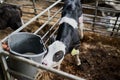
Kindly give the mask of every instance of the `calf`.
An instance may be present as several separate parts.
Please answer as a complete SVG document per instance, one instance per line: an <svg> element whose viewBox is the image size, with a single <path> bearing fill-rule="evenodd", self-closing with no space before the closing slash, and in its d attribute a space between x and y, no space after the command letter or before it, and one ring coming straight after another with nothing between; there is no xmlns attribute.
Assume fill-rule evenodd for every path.
<svg viewBox="0 0 120 80"><path fill-rule="evenodd" d="M50 67L58 67L59 70L60 66L60 65L62 61L64 58L65 54L72 51L74 56L74 52L75 53L77 61L77 65L80 65L81 63L79 57L79 52L80 40L83 36L83 32L81 27L83 27L83 20L82 13L82 9L81 5L80 0L65 0L62 13L62 17L59 24L60 24L57 35L56 40L56 41L52 43L52 44L48 46L48 51L44 56L43 61L42 59L42 64ZM79 33L79 29L80 29L80 32L82 33ZM72 50L73 48L73 52ZM78 26L79 24L79 27Z"/></svg>
<svg viewBox="0 0 120 80"><path fill-rule="evenodd" d="M4 4L0 4L0 30L4 29L8 27L10 27L15 30L19 28L21 25L22 27L22 22L21 18L22 16L22 12L20 8L21 7L19 7L15 5L6 4L2 3Z"/></svg>

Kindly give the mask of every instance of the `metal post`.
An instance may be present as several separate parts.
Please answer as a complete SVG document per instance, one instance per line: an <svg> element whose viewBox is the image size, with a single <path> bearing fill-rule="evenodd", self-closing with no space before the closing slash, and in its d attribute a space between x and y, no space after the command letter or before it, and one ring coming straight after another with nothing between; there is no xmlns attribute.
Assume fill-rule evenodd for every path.
<svg viewBox="0 0 120 80"><path fill-rule="evenodd" d="M99 0L96 0L95 7L95 9L96 7L94 16L93 20L92 31L94 31L95 23L97 15L98 5Z"/></svg>
<svg viewBox="0 0 120 80"><path fill-rule="evenodd" d="M112 30L112 34L111 32L110 36L113 36L117 23L119 16L117 16L115 22L113 29Z"/></svg>
<svg viewBox="0 0 120 80"><path fill-rule="evenodd" d="M3 73L5 76L4 75L5 79L6 80L10 80L10 75L8 71L8 68L7 63L4 56L2 55L0 55L0 59L2 68L3 69ZM0 53L1 54L2 54L4 53Z"/></svg>
<svg viewBox="0 0 120 80"><path fill-rule="evenodd" d="M26 63L31 65L40 69L43 69L51 72L65 77L71 80L71 79L74 80L86 80L86 79L75 76L71 74L69 74L65 72L54 69L43 65L39 63L32 60L27 59L23 57L20 57L12 55L7 52L3 52L4 54L2 55L6 55L12 58ZM8 80L10 80L9 78Z"/></svg>
<svg viewBox="0 0 120 80"><path fill-rule="evenodd" d="M26 23L16 30L9 35L5 37L5 38L0 41L3 42L6 40L7 40L7 38L11 35L20 31L26 27L38 18L50 9L59 3L61 0L59 0L57 1L50 6L40 13L34 17Z"/></svg>
<svg viewBox="0 0 120 80"><path fill-rule="evenodd" d="M52 26L51 27L43 36L42 39L44 39L47 35L55 26L56 24L57 26L57 22L58 23L60 19L58 20L57 20L55 24Z"/></svg>
<svg viewBox="0 0 120 80"><path fill-rule="evenodd" d="M41 27L34 32L34 34L37 34L45 25L49 23L49 21L50 21L63 9L61 8L52 16L51 16L49 20L44 23Z"/></svg>
<svg viewBox="0 0 120 80"><path fill-rule="evenodd" d="M120 23L119 25L118 23L117 34L119 34L120 27ZM120 16L120 12L118 15L118 19Z"/></svg>
<svg viewBox="0 0 120 80"><path fill-rule="evenodd" d="M32 0L34 11L35 17L37 14L37 12L35 4L35 0Z"/></svg>
<svg viewBox="0 0 120 80"><path fill-rule="evenodd" d="M50 18L50 10L48 10L48 21Z"/></svg>

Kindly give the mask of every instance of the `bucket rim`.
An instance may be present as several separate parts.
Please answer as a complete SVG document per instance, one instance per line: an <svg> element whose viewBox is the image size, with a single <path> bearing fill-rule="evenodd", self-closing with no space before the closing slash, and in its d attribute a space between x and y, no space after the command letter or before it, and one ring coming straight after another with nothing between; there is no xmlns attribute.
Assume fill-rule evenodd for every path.
<svg viewBox="0 0 120 80"><path fill-rule="evenodd" d="M43 53L33 55L21 54L11 50L10 48L10 52L15 55L18 56L22 57L26 57L31 58L40 56L46 53L48 51L41 52Z"/></svg>
<svg viewBox="0 0 120 80"><path fill-rule="evenodd" d="M29 58L36 57L40 56L46 53L47 51L47 50L44 43L43 44L43 39L42 41L41 36L31 33L27 32L18 32L20 33L15 33L8 37L8 47L10 45L9 38L14 35L17 34L29 34L34 35L40 37L40 41L41 41L44 47L43 48L43 52L38 54L29 55L25 54L21 54L12 50L10 47L10 50L11 54L13 54L17 56L25 57L29 57L27 58L31 57ZM29 53L28 51L27 53Z"/></svg>

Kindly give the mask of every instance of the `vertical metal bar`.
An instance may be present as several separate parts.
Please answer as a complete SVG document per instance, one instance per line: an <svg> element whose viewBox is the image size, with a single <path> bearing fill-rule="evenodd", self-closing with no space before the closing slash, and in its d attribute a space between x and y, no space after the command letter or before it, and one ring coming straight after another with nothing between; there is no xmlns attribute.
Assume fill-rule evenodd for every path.
<svg viewBox="0 0 120 80"><path fill-rule="evenodd" d="M41 64L32 60L27 59L23 57L15 56L10 54L6 52L5 51L3 55L6 55L12 58L23 62L31 65L40 69L43 69L58 75L68 78L70 80L86 80L86 79L73 75L59 70L57 70L53 68L48 67ZM12 79L7 79L10 80Z"/></svg>
<svg viewBox="0 0 120 80"><path fill-rule="evenodd" d="M3 72L5 76L5 80L10 80L10 75L9 72L7 71L8 70L7 62L6 62L5 57L2 55L0 56L1 66L2 66ZM1 53L2 54L2 53Z"/></svg>
<svg viewBox="0 0 120 80"><path fill-rule="evenodd" d="M34 34L37 34L44 26L45 28L45 25L49 23L58 13L63 9L61 8L55 13L54 14L54 15L50 17L50 19L44 23L41 27L34 32Z"/></svg>
<svg viewBox="0 0 120 80"><path fill-rule="evenodd" d="M50 10L48 10L48 21L50 18Z"/></svg>
<svg viewBox="0 0 120 80"><path fill-rule="evenodd" d="M117 32L117 36L118 35L120 28L120 24L118 24ZM118 19L120 16L120 12L118 15Z"/></svg>
<svg viewBox="0 0 120 80"><path fill-rule="evenodd" d="M114 26L110 35L111 36L113 36L117 23L119 16L117 16L115 22Z"/></svg>
<svg viewBox="0 0 120 80"><path fill-rule="evenodd" d="M58 0L50 6L40 13L31 19L26 23L16 30L9 35L5 37L5 38L0 41L3 42L6 40L7 40L7 38L11 35L20 31L24 28L28 26L28 25L34 21L42 15L48 10L50 9L59 3L61 0Z"/></svg>
<svg viewBox="0 0 120 80"><path fill-rule="evenodd" d="M92 31L94 31L95 23L97 15L98 5L99 0L96 0L95 7L95 12L93 20Z"/></svg>
<svg viewBox="0 0 120 80"><path fill-rule="evenodd" d="M43 40L45 38L48 33L52 30L59 21L61 19L58 19L56 23L44 34L42 38Z"/></svg>
<svg viewBox="0 0 120 80"><path fill-rule="evenodd" d="M117 36L119 33L120 29L120 25L119 23L117 30Z"/></svg>
<svg viewBox="0 0 120 80"><path fill-rule="evenodd" d="M35 4L35 0L32 0L34 11L35 17L37 14L37 12Z"/></svg>
<svg viewBox="0 0 120 80"><path fill-rule="evenodd" d="M56 28L56 29L49 37L45 42L45 46L49 40L57 31L59 27Z"/></svg>

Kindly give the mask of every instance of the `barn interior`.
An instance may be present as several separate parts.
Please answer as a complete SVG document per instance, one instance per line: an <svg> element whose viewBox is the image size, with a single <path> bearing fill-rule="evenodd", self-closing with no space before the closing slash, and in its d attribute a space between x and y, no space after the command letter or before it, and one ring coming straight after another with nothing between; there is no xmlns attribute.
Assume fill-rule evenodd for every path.
<svg viewBox="0 0 120 80"><path fill-rule="evenodd" d="M118 0L81 0L83 10L84 22L84 37L81 41L80 52L81 65L79 66L75 65L75 60L71 54L67 54L62 62L60 71L55 69L52 69L42 66L38 63L34 62L30 62L29 59L23 58L25 57L20 58L10 54L8 53L10 52L2 51L0 47L0 63L2 67L0 70L2 70L1 74L0 75L0 80L16 80L14 79L21 80L85 80L120 80L120 28L120 16L119 18L120 12L120 8L119 10L120 5L120 1ZM61 17L61 13L62 7L64 3L59 0L3 0L3 3L0 3L0 5L4 3L20 6L22 10L23 14L22 18L24 23L21 27L16 30L12 30L12 29L8 27L8 28L4 30L0 30L0 41L1 43L6 41L11 34L14 34L20 32L27 32L32 33L36 35L40 35L43 42L46 47L50 44L51 44L50 40L57 32L57 30L59 26L59 21ZM15 70L11 70L9 66L8 65L7 58L9 57L14 59L12 60L17 60L17 62L22 62L26 64L29 64L29 66L33 66L37 69L37 73L36 73L32 76L27 75L23 73L21 73Z"/></svg>

